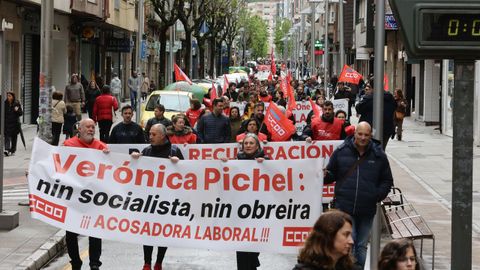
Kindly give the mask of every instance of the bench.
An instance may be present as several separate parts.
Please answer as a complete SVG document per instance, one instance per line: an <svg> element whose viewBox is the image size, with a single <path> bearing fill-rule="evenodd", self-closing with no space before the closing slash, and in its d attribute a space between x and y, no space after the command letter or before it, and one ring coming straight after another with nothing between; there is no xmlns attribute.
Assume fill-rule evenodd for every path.
<svg viewBox="0 0 480 270"><path fill-rule="evenodd" d="M395 239L407 238L413 240L421 240L420 252L420 256L423 260L423 239L432 239L432 270L434 269L435 255L435 238L433 233L425 221L422 216L420 216L413 206L405 198L400 189L396 188L392 188L392 192L382 201L381 207L383 214L383 220L386 225L387 230L392 238Z"/></svg>

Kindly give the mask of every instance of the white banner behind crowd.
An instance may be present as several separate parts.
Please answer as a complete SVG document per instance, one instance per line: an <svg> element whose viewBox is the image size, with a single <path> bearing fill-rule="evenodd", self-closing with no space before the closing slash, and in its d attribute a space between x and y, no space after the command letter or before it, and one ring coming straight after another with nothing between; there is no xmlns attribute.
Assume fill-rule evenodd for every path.
<svg viewBox="0 0 480 270"><path fill-rule="evenodd" d="M267 157L273 160L286 160L309 159L316 159L320 158L324 159L324 167L328 164L329 159L333 152L343 141L339 140L333 141L314 141L310 144L303 141L273 142L263 143L262 147ZM239 149L239 143L227 143L223 144L193 144L177 145L181 151L185 159L204 160L219 159L225 157L229 159L235 159ZM130 153L133 151L141 152L149 144L109 144L109 151L121 153ZM323 185L323 194L322 199L324 204L330 202L334 194L334 184ZM316 170L321 171L323 167L317 167Z"/></svg>
<svg viewBox="0 0 480 270"><path fill-rule="evenodd" d="M295 121L295 126L297 130L297 135L301 135L303 130L306 125L306 120L308 115L312 110L311 105L309 101L297 101L296 104L297 104L296 108L292 111ZM334 111L343 110L348 115L348 99L335 99L331 100L334 106ZM243 114L245 106L246 106L246 102L230 102L230 107L236 106L240 108L240 113ZM267 108L270 103L264 103Z"/></svg>
<svg viewBox="0 0 480 270"><path fill-rule="evenodd" d="M68 147L54 147L37 138L34 143L28 176L30 197L30 210L33 217L60 228L89 236L148 245L161 246L288 253L296 253L298 246L302 244L321 212L321 195L317 191L322 188L323 172L316 168L322 168L323 159L289 160L268 160L261 163L251 160L233 160L225 162L217 160L206 160L202 162L187 160L173 163L168 159L141 157L137 161L126 154L111 152L107 154L91 149Z"/></svg>

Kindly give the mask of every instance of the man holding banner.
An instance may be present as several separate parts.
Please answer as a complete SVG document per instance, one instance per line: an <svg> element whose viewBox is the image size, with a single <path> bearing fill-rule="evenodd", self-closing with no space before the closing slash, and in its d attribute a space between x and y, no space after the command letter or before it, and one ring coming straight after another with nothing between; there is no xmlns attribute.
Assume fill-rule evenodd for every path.
<svg viewBox="0 0 480 270"><path fill-rule="evenodd" d="M149 132L149 137L151 145L144 149L143 149L142 153L136 152L132 152L131 156L137 160L141 155L145 156L163 158L169 158L172 162L176 163L179 159L184 159L182 154L179 149L171 144L166 135L166 129L164 125L160 124L154 124L151 128ZM153 249L153 246L144 245L143 248L144 259L144 263L143 270L151 270L151 265ZM156 262L153 269L156 270L161 270L164 257L168 247L158 247L157 256Z"/></svg>
<svg viewBox="0 0 480 270"><path fill-rule="evenodd" d="M101 150L105 153L109 152L106 144L101 141L94 138L95 132L95 122L91 119L87 118L80 121L78 129L78 137L72 137L64 142L64 146L74 147L89 148ZM78 240L78 234L70 231L66 231L66 242L68 254L71 260L70 262L73 270L81 270L82 261L79 253ZM102 240L94 237L89 237L89 249L90 269L98 269L102 264L100 260L101 252Z"/></svg>

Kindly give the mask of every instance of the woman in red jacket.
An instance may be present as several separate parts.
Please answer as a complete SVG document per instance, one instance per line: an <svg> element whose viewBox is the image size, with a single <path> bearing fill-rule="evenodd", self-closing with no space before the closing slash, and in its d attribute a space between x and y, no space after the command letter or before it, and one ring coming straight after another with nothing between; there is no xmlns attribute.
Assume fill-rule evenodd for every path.
<svg viewBox="0 0 480 270"><path fill-rule="evenodd" d="M172 144L192 144L196 143L197 137L193 132L192 128L186 125L187 117L183 114L178 114L172 117L172 125L167 127L167 135L169 139Z"/></svg>
<svg viewBox="0 0 480 270"><path fill-rule="evenodd" d="M205 109L203 109L201 104L199 100L197 99L192 99L190 102L191 107L187 110L185 114L186 114L188 121L191 127L194 128L196 123L205 112Z"/></svg>
<svg viewBox="0 0 480 270"><path fill-rule="evenodd" d="M100 139L101 141L106 143L108 142L110 130L113 122L113 117L114 113L118 108L118 104L116 98L110 94L110 86L104 85L102 88L102 94L96 98L93 108L93 120L98 123L99 127Z"/></svg>

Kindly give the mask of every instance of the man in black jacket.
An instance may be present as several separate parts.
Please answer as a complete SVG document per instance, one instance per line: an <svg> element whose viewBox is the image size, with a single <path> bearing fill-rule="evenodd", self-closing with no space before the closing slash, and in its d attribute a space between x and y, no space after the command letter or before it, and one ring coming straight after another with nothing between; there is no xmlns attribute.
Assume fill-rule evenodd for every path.
<svg viewBox="0 0 480 270"><path fill-rule="evenodd" d="M181 158L183 160L184 158L180 150L175 146L171 144L166 135L166 127L161 124L154 124L151 128L149 133L149 137L151 145L143 149L142 153L136 152L131 153L132 158L137 159L141 156L155 157L162 158L168 158L174 163L178 162ZM153 249L153 246L149 246L143 245L144 259L144 265L143 269L151 269L151 265ZM162 269L162 262L168 247L158 247L156 262L155 261L154 269Z"/></svg>
<svg viewBox="0 0 480 270"><path fill-rule="evenodd" d="M337 148L332 155L324 174L325 178L324 183L328 184L336 181L335 188L335 208L343 211L351 215L353 222L352 236L354 241L353 254L357 260L356 264L363 269L366 257L367 246L372 224L376 211L376 204L384 199L388 194L393 184L393 178L388 159L379 142L371 139L372 134L371 126L366 122L360 122L357 127L353 137L347 137L342 145Z"/></svg>
<svg viewBox="0 0 480 270"><path fill-rule="evenodd" d="M229 118L223 114L224 102L222 98L217 98L213 100L213 112L205 115L201 117L197 123L197 131L202 143L226 143L230 142L231 135L231 131L230 122Z"/></svg>
<svg viewBox="0 0 480 270"><path fill-rule="evenodd" d="M393 96L390 92L382 90L384 98L383 124L383 149L385 150L389 139L395 134L394 117L394 113L396 109L396 102ZM368 122L372 127L373 123L373 89L371 85L366 85L365 90L365 94L361 100L356 106L357 114L361 114L359 121L360 122L364 121Z"/></svg>
<svg viewBox="0 0 480 270"><path fill-rule="evenodd" d="M165 107L161 104L156 104L154 110L154 117L150 118L147 122L145 126L145 136L148 142L149 134L149 132L152 126L156 124L161 124L167 127L171 125L172 125L172 121L164 116L165 111Z"/></svg>
<svg viewBox="0 0 480 270"><path fill-rule="evenodd" d="M115 126L112 130L110 135L109 142L111 144L142 144L146 142L143 130L138 124L132 121L133 112L133 108L129 105L125 105L121 110L123 121Z"/></svg>

